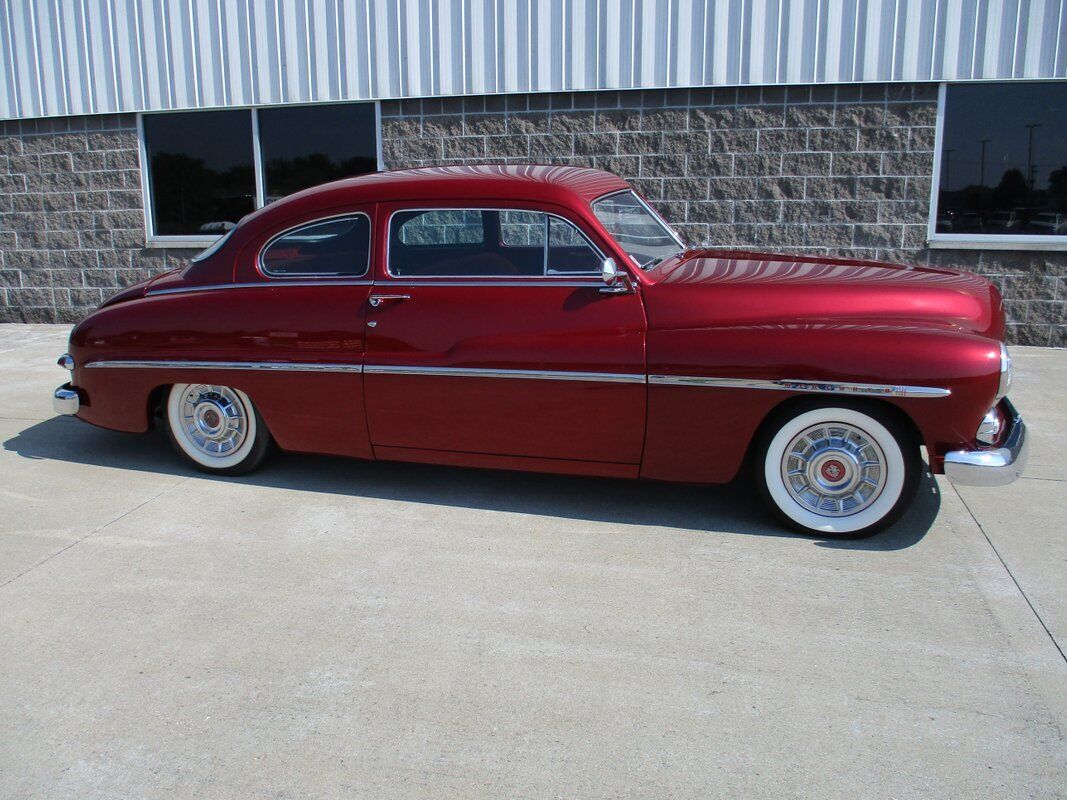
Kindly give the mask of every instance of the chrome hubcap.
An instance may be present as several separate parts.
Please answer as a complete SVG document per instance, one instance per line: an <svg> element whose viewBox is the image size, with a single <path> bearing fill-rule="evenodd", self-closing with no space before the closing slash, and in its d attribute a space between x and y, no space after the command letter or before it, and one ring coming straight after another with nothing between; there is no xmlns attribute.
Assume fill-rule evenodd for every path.
<svg viewBox="0 0 1067 800"><path fill-rule="evenodd" d="M247 412L239 396L229 387L206 385L191 385L182 399L181 410L184 431L190 443L202 452L211 456L226 456L238 449L245 441L248 429Z"/></svg>
<svg viewBox="0 0 1067 800"><path fill-rule="evenodd" d="M787 447L781 465L782 479L794 500L806 509L823 516L838 517L856 514L870 505L877 499L885 485L886 474L884 453L877 443L861 429L842 423L813 425L796 436Z"/></svg>

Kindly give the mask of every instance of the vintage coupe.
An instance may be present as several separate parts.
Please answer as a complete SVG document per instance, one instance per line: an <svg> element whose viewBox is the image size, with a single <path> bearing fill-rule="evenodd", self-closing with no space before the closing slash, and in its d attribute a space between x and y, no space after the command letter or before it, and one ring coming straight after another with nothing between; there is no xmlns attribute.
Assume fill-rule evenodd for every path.
<svg viewBox="0 0 1067 800"><path fill-rule="evenodd" d="M377 459L700 483L729 482L749 463L765 499L783 521L801 531L843 536L867 535L893 522L911 501L922 471L921 445L932 469L960 482L993 485L1015 480L1026 463L1026 427L1006 397L1011 379L1001 298L991 283L965 272L854 260L691 249L625 181L604 171L550 166L469 166L385 172L311 188L254 212L186 267L120 291L74 328L62 363L73 375L55 394L56 410L113 430L144 432L160 417L177 451L202 470L222 474L245 473L260 464L270 448Z"/></svg>

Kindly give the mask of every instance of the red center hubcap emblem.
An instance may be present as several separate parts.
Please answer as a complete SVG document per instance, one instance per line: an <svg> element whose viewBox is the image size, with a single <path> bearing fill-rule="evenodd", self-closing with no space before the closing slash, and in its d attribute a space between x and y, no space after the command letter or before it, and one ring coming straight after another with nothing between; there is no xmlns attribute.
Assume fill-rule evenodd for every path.
<svg viewBox="0 0 1067 800"><path fill-rule="evenodd" d="M205 421L208 425L213 427L218 425L220 420L218 413L213 411L209 411L205 413Z"/></svg>
<svg viewBox="0 0 1067 800"><path fill-rule="evenodd" d="M825 479L831 482L835 482L841 479L845 472L844 465L840 462L835 460L831 460L824 463L821 469L822 474Z"/></svg>

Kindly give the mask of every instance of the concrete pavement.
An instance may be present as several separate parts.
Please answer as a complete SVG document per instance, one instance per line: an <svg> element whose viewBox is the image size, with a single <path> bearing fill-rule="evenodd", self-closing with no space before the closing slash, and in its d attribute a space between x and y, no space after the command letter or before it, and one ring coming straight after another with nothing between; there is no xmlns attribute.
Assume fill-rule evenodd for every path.
<svg viewBox="0 0 1067 800"><path fill-rule="evenodd" d="M65 378L53 362L65 346L66 326L0 326L0 797L154 798L529 797L1063 797L1067 791L1067 603L1067 458L1067 352L1018 348L1015 399L1035 435L1029 476L1008 488L956 490L943 479L925 481L918 506L889 532L860 542L815 541L785 534L736 487L705 488L492 472L282 455L254 476L220 481L184 468L160 434L129 437L51 414L50 391Z"/></svg>

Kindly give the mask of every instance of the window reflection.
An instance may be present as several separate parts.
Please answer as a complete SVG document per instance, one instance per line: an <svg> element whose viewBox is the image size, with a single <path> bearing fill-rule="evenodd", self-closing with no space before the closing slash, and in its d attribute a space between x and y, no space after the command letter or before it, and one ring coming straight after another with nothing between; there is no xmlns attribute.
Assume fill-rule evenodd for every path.
<svg viewBox="0 0 1067 800"><path fill-rule="evenodd" d="M377 169L375 105L367 103L260 109L258 113L259 134L265 175L266 199L268 203L299 190L330 181L372 172Z"/></svg>
<svg viewBox="0 0 1067 800"><path fill-rule="evenodd" d="M262 256L263 267L270 274L280 276L309 275L362 275L366 273L369 261L370 241L370 224L367 216L361 214L308 224L278 238L265 249Z"/></svg>
<svg viewBox="0 0 1067 800"><path fill-rule="evenodd" d="M158 235L222 235L255 208L255 182L252 151L251 120L247 110L151 114L143 117L145 145L149 171L154 229Z"/></svg>
<svg viewBox="0 0 1067 800"><path fill-rule="evenodd" d="M1061 124L1067 112L1067 85L1061 82L1015 83L1007 84L976 84L948 86L946 92L936 224L937 232L994 235L1067 235L1067 129Z"/></svg>

